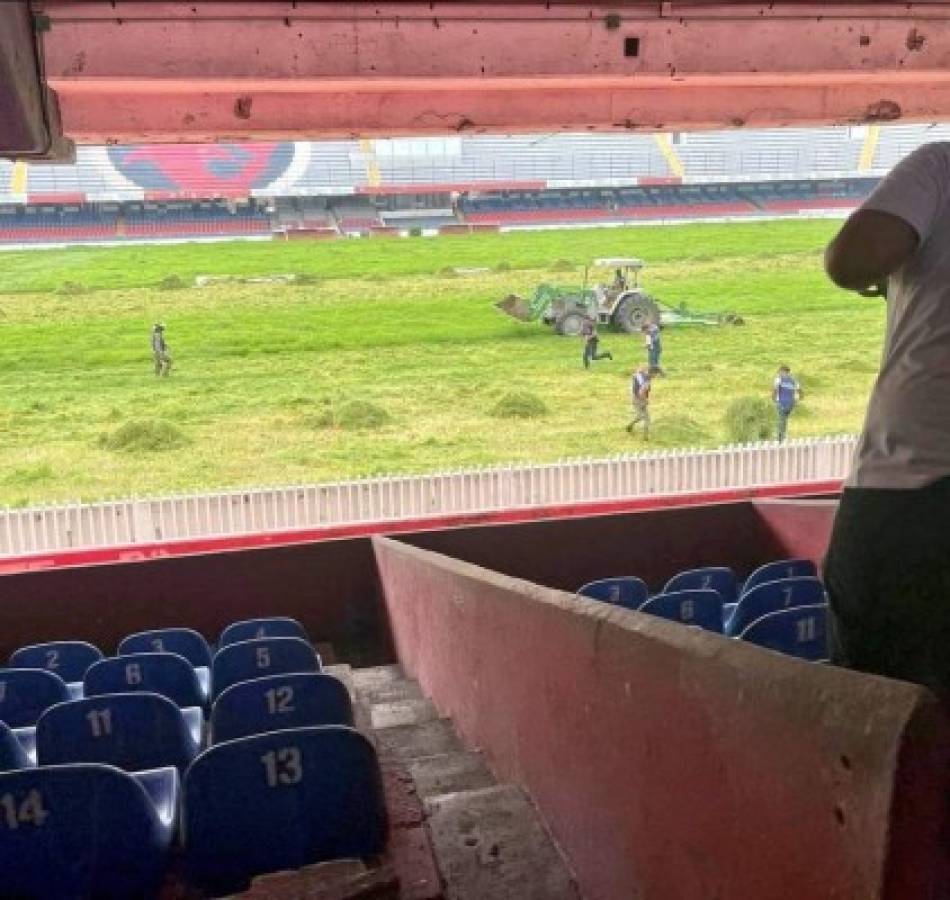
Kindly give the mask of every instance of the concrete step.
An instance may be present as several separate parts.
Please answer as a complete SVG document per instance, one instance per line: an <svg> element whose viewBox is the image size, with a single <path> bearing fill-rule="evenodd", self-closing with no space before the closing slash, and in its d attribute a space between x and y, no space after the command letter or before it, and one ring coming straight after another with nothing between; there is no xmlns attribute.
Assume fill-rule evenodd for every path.
<svg viewBox="0 0 950 900"><path fill-rule="evenodd" d="M479 789L493 786L496 782L480 753L471 751L466 751L458 753L440 754L409 761L408 768L419 796L424 800L447 794Z"/></svg>
<svg viewBox="0 0 950 900"><path fill-rule="evenodd" d="M544 827L536 809L522 790L511 784L436 796L426 802L429 830L439 867L445 883L445 900L579 900L580 896L576 883Z"/></svg>
<svg viewBox="0 0 950 900"><path fill-rule="evenodd" d="M450 721L446 719L436 719L422 724L399 725L375 730L375 735L380 746L391 752L400 760L411 760L429 756L458 752L464 749Z"/></svg>
<svg viewBox="0 0 950 900"><path fill-rule="evenodd" d="M414 699L380 703L370 704L369 708L372 727L376 729L407 725L419 725L439 718L438 713L431 701L426 699Z"/></svg>

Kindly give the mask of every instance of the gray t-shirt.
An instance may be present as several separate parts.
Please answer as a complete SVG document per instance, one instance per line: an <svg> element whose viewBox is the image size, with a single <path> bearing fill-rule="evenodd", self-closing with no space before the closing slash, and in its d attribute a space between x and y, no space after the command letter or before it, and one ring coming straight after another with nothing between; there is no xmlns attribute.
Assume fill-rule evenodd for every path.
<svg viewBox="0 0 950 900"><path fill-rule="evenodd" d="M889 279L886 335L881 368L871 396L849 484L856 487L889 488L919 488L950 474L950 143L942 142L923 146L903 160L878 187L861 208L891 213L913 226L921 241L914 256Z"/></svg>

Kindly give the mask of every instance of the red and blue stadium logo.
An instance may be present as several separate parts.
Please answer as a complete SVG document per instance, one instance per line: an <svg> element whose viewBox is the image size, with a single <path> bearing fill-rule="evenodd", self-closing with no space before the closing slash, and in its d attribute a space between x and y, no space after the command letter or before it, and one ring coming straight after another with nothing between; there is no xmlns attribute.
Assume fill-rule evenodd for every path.
<svg viewBox="0 0 950 900"><path fill-rule="evenodd" d="M286 171L294 157L295 145L291 142L270 143L166 145L117 146L108 148L109 158L119 172L149 195L200 197L204 198L246 196L253 190L265 187Z"/></svg>

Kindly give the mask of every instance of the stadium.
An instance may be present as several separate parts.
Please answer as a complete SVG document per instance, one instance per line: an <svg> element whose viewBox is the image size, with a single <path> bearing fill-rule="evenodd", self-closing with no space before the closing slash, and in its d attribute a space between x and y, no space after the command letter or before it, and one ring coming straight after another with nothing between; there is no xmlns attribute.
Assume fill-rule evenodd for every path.
<svg viewBox="0 0 950 900"><path fill-rule="evenodd" d="M548 2L16 0L0 7L0 657L0 898L532 900L935 900L950 896L950 719L937 689L839 660L826 552L864 447L858 438L892 333L895 295L843 290L824 249L888 175L950 136L950 3ZM918 534L909 514L885 530Z"/></svg>

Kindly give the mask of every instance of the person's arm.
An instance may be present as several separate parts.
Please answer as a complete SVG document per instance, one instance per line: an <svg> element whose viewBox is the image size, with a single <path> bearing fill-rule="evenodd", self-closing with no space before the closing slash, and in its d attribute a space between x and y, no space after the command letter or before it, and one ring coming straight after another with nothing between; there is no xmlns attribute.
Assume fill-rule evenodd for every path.
<svg viewBox="0 0 950 900"><path fill-rule="evenodd" d="M859 210L850 217L825 252L825 269L832 281L840 287L876 296L882 294L884 282L911 259L930 234L933 224L942 213L950 190L947 146L942 144L930 144L919 148L899 163L872 193Z"/></svg>
<svg viewBox="0 0 950 900"><path fill-rule="evenodd" d="M773 382L772 399L773 403L777 403L779 398L779 394L780 378L776 377Z"/></svg>
<svg viewBox="0 0 950 900"><path fill-rule="evenodd" d="M873 209L861 209L851 216L825 252L825 269L832 281L841 288L867 293L871 296L879 296L883 291L882 286L888 277L905 264L916 252L920 240L916 231L909 223L893 214Z"/></svg>

